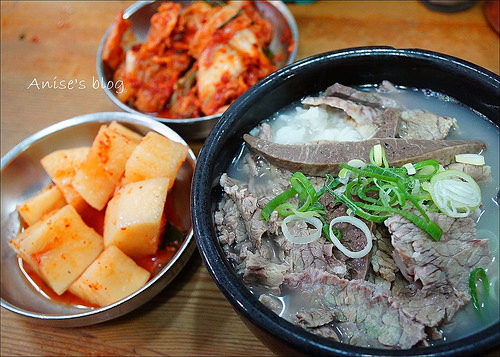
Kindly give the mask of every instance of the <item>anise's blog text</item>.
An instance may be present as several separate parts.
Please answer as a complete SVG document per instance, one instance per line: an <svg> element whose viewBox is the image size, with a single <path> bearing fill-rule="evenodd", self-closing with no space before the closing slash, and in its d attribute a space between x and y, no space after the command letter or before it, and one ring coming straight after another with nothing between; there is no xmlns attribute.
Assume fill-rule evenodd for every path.
<svg viewBox="0 0 500 357"><path fill-rule="evenodd" d="M100 89L114 89L118 93L122 93L124 89L123 86L123 81L119 80L115 82L113 81L107 81L107 82L103 79L92 77L91 84L87 83L87 81L82 79L59 79L57 76L50 80L40 80L34 77L27 87L27 89L50 89L73 90L82 90L87 88Z"/></svg>

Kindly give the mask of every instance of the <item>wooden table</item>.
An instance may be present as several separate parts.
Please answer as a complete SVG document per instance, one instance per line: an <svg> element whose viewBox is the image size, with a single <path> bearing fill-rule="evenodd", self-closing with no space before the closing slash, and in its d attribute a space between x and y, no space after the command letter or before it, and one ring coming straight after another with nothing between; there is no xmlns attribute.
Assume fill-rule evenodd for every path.
<svg viewBox="0 0 500 357"><path fill-rule="evenodd" d="M95 63L97 49L103 34L118 12L130 5L132 1L96 2L1 1L1 148L2 156L16 144L33 133L49 125L68 118L86 113L117 110L101 89L94 89L92 83L97 76ZM78 328L57 328L36 326L4 308L1 312L1 355L194 355L269 356L274 355L250 333L212 281L196 251L188 265L166 289L149 303L126 316L94 326ZM463 58L499 74L499 36L487 23L483 14L483 2L466 11L452 14L439 13L430 10L417 1L319 1L311 4L287 4L297 20L300 36L297 60L321 52L348 47L371 45L385 45L401 48L424 48ZM37 89L29 84L34 80L71 80L84 81L87 85L85 89ZM190 142L196 154L204 142ZM498 351L493 351L490 356L498 355Z"/></svg>

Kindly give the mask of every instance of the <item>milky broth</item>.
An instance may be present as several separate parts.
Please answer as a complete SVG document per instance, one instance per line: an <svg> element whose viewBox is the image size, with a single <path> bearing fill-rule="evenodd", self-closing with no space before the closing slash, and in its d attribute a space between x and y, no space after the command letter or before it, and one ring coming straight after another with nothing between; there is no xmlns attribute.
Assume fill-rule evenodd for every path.
<svg viewBox="0 0 500 357"><path fill-rule="evenodd" d="M471 334L498 322L499 318L499 207L498 201L499 197L499 127L483 116L453 99L441 94L428 90L422 90L399 88L399 92L382 94L394 99L408 109L424 109L443 116L454 117L457 121L458 127L451 130L446 139L481 140L486 144L487 148L483 153L487 165L491 166L491 173L492 179L480 184L482 195L482 213L477 222L477 237L483 239L489 239L490 249L493 255L492 265L486 269L490 284L490 293L488 305L484 307L483 314L479 314L471 304L460 310L449 324L440 327L444 338L436 342L429 342L438 344L448 340L455 340ZM299 114L303 116L303 107L297 102L292 104L265 120L273 128L273 133L279 130L285 130L285 133L293 133L293 116ZM299 294L284 290L281 295L276 297L281 303L282 309L276 313L289 320L300 307L301 300ZM351 129L347 130L338 123L339 114L333 114L326 122L322 119L322 133L326 130L347 132L352 135ZM228 172L229 176L242 179L246 173L241 170L243 164L241 159L246 151L244 146ZM288 144L318 140L309 130L303 130L305 134L296 138L289 139L294 135L289 134ZM261 288L249 287L258 296L263 292ZM373 90L373 87L358 87L357 90ZM250 133L255 134L256 129Z"/></svg>

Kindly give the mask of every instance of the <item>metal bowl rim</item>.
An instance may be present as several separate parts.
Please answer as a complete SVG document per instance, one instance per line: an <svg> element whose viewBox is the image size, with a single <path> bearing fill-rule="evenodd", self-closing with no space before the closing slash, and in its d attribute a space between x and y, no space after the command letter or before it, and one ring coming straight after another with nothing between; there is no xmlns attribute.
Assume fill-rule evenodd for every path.
<svg viewBox="0 0 500 357"><path fill-rule="evenodd" d="M88 124L103 123L114 121L144 126L145 128L153 130L183 144L188 145L181 136L167 126L151 118L124 112L99 112L97 113L84 114L61 121L44 128L28 137L12 148L6 155L1 158L1 171L20 154L36 142L53 134L75 126ZM186 260L193 252L195 247L194 240L193 226L191 226L183 242L171 260L151 279L140 289L124 298L112 304L103 307L81 311L74 314L68 314L62 315L37 313L20 308L2 298L0 300L0 306L14 312L29 318L48 321L65 321L69 322L64 326L80 326L94 323L85 318L108 313L110 311L132 300L143 293L149 288L158 285L158 281L174 266L179 262L181 255L186 254ZM192 163L194 176L194 168L196 164L196 157L190 147L188 154L188 158ZM100 322L114 318L131 311L120 311L115 314L110 314L102 320L96 322ZM183 266L175 274L171 279L175 277ZM161 290L170 282L166 282L165 286L160 287Z"/></svg>
<svg viewBox="0 0 500 357"><path fill-rule="evenodd" d="M144 116L149 118L153 118L158 121L169 124L185 124L187 125L214 120L218 120L222 115L223 113L193 118L164 118L140 112L120 101L109 89L105 88L104 91L110 100L118 107L124 111L130 113ZM294 62L297 53L299 37L298 32L298 27L294 17L286 5L283 1L269 0L265 0L280 12L286 20L291 32L291 37L295 44L292 51L289 55L285 66ZM102 53L105 42L114 25L111 24L106 31L100 43L96 58L97 73L100 80L105 80L102 58ZM128 7L123 13L123 18L128 18L141 8L157 1L158 0L147 0L145 1L138 1Z"/></svg>

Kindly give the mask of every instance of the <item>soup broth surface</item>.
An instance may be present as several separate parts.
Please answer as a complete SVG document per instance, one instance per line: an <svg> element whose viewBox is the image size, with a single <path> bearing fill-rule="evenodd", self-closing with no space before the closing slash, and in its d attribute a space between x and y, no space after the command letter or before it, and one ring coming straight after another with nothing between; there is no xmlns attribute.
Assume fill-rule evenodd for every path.
<svg viewBox="0 0 500 357"><path fill-rule="evenodd" d="M482 153L487 165L491 166L491 178L480 185L482 197L481 215L477 221L477 239L489 239L489 246L493 257L490 265L486 270L489 279L490 291L488 299L483 298L484 304L482 313L478 313L470 303L458 311L450 323L443 324L438 328L443 335L442 340L428 341L432 345L451 340L456 340L481 330L499 321L499 202L499 127L491 121L468 107L445 95L424 89L399 88L396 93L384 93L385 96L393 98L407 109L424 109L442 116L455 118L458 126L452 129L446 139L461 140L479 140L484 142L488 148ZM345 140L352 141L363 139L354 129L343 122L342 115L323 107L308 110L299 102L295 102L263 121L270 125L274 134L273 141L284 144L305 143L318 140ZM279 296L270 292L266 292L278 301L281 307L277 313L288 320L303 306L304 302L299 292L284 288ZM247 173L243 168L245 155L248 149L243 145L239 154L227 172L229 176L244 181L248 181ZM249 289L258 296L266 291L263 287L248 285ZM373 86L355 88L365 91L374 90ZM266 179L265 174L258 178L265 185ZM255 134L259 129L255 128L250 134Z"/></svg>

